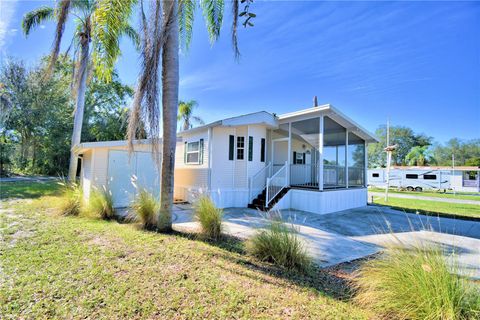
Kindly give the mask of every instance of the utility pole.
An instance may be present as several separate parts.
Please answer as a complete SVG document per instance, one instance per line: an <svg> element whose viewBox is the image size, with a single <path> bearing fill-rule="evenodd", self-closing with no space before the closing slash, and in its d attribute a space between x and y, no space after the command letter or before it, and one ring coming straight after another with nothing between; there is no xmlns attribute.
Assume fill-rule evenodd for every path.
<svg viewBox="0 0 480 320"><path fill-rule="evenodd" d="M390 172L391 162L392 152L397 149L397 145L390 145L390 135L389 131L390 127L390 122L388 117L387 119L387 123L386 134L387 138L386 139L386 146L383 150L387 153L386 174L386 179L385 198L385 202L388 202L388 196L390 177Z"/></svg>
<svg viewBox="0 0 480 320"><path fill-rule="evenodd" d="M450 180L451 185L452 183L452 179L454 178L455 172L455 160L454 153L452 153L452 174ZM454 196L456 195L455 186L452 186L453 192L454 192Z"/></svg>

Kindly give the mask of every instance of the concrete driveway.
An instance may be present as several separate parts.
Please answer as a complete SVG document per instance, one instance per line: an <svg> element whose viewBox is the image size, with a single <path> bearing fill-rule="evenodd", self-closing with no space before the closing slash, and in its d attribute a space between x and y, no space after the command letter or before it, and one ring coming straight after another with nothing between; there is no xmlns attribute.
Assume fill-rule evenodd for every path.
<svg viewBox="0 0 480 320"><path fill-rule="evenodd" d="M456 254L460 263L470 275L476 278L480 278L480 222L475 222L445 218L430 217L406 213L383 207L368 206L366 207L321 215L293 210L285 210L280 212L284 220L292 223L305 243L308 251L318 265L324 267L361 258L379 252L387 245L394 243L406 246L417 244L437 244ZM268 221L266 214L252 209L242 208L230 208L225 210L224 223L226 233L242 238L247 238L253 235L257 229L265 227ZM198 228L197 224L192 220L192 211L190 205L177 205L175 210L174 223L174 228Z"/></svg>

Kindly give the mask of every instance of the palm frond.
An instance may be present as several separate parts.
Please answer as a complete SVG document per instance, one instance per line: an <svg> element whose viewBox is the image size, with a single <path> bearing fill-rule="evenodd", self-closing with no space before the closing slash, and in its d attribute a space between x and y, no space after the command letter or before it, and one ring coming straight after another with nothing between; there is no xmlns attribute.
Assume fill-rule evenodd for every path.
<svg viewBox="0 0 480 320"><path fill-rule="evenodd" d="M105 81L111 81L113 68L116 61L120 54L119 40L121 35L128 35L128 22L137 0L98 0L97 7L92 16L92 25L93 53L92 58L94 62L98 76Z"/></svg>
<svg viewBox="0 0 480 320"><path fill-rule="evenodd" d="M194 20L196 7L196 0L179 0L179 11L178 15L179 15L178 19L179 23L179 32L181 43L183 48L188 51L191 43L192 37Z"/></svg>
<svg viewBox="0 0 480 320"><path fill-rule="evenodd" d="M39 25L43 22L49 20L53 20L54 16L54 9L50 7L46 6L41 7L36 9L24 15L22 22L22 28L25 35L28 36L31 30Z"/></svg>
<svg viewBox="0 0 480 320"><path fill-rule="evenodd" d="M234 51L234 55L236 60L239 60L240 56L240 53L238 45L237 30L238 26L239 8L239 0L232 0L232 27L231 36L232 46Z"/></svg>
<svg viewBox="0 0 480 320"><path fill-rule="evenodd" d="M213 44L219 37L222 24L223 20L224 4L224 0L201 0L200 5L206 24L207 30L209 34L210 42Z"/></svg>
<svg viewBox="0 0 480 320"><path fill-rule="evenodd" d="M203 125L204 124L205 124L204 120L197 116L192 116L191 119L199 124Z"/></svg>
<svg viewBox="0 0 480 320"><path fill-rule="evenodd" d="M140 37L136 30L132 27L130 25L126 25L123 29L121 34L129 38L132 42L137 50L141 49L140 48Z"/></svg>
<svg viewBox="0 0 480 320"><path fill-rule="evenodd" d="M50 76L54 66L57 60L60 49L61 41L70 10L71 0L61 0L55 10L55 14L57 18L57 22L55 34L55 38L53 44L49 66L47 70L47 76Z"/></svg>

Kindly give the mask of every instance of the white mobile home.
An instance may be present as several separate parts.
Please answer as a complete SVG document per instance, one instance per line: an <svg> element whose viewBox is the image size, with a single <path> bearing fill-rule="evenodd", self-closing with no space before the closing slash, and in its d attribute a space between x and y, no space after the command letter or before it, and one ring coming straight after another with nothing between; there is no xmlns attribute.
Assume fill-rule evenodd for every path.
<svg viewBox="0 0 480 320"><path fill-rule="evenodd" d="M201 194L209 195L218 207L249 207L263 209L283 209L290 208L319 213L326 213L367 205L366 177L367 159L365 150L367 143L376 141L372 135L331 105L323 105L278 116L264 111L221 120L196 128L178 133L177 140L174 182L175 198L191 202ZM155 193L159 192L159 174L152 156L152 147L148 140L135 141L133 153L129 157L126 141L82 143L74 148L82 160L81 181L86 199L93 188L106 188L113 194L115 207L127 206L140 188L146 188Z"/></svg>
<svg viewBox="0 0 480 320"><path fill-rule="evenodd" d="M430 189L437 190L443 190L450 189L461 192L480 192L480 167L455 167L455 170L451 167L431 166L427 167L413 166L393 166L390 170L390 187L396 187L419 191ZM372 186L383 187L386 185L386 168L380 168L378 169L368 169L368 185Z"/></svg>

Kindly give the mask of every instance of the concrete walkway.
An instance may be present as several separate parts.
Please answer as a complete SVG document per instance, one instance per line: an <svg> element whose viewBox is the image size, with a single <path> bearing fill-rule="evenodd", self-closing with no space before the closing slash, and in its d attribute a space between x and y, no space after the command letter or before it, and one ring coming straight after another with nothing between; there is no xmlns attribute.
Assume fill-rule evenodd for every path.
<svg viewBox="0 0 480 320"><path fill-rule="evenodd" d="M467 221L410 214L387 208L368 207L321 215L293 210L285 210L280 212L284 220L291 222L298 231L301 239L305 242L307 250L317 264L322 267L326 267L364 257L379 252L385 247L395 242L400 245L406 246L414 244L436 244L455 253L461 266L473 277L480 278L480 222ZM226 233L245 239L251 237L257 229L265 227L269 218L263 213L252 209L242 208L230 208L225 210L224 223ZM174 216L174 228L183 229L198 229L198 224L192 220L192 211L190 205L175 205Z"/></svg>
<svg viewBox="0 0 480 320"><path fill-rule="evenodd" d="M389 191L389 197L396 198L411 199L422 200L442 202L453 203L466 204L470 204L479 205L480 207L480 199L478 200L459 199L449 198L432 197L426 196L406 194L390 193ZM380 197L384 197L385 193L375 192L368 192L370 199L370 196Z"/></svg>

